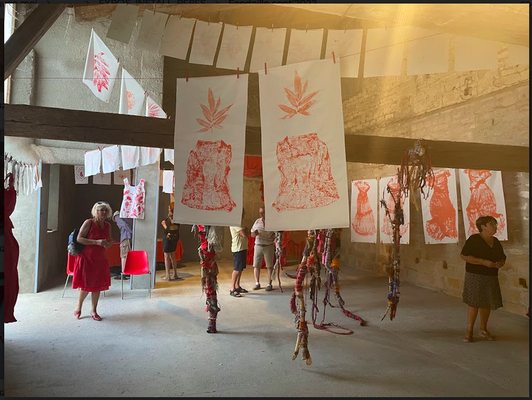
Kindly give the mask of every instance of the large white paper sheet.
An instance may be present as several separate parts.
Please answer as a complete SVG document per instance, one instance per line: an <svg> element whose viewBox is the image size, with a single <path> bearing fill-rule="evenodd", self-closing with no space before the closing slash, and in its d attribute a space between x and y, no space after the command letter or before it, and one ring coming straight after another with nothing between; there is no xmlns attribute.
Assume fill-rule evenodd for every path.
<svg viewBox="0 0 532 400"><path fill-rule="evenodd" d="M399 188L397 181L397 176L392 176L388 177L381 177L379 183L379 193L380 199L385 201L389 211L389 217L386 213L385 209L381 204L380 208L379 223L380 243L393 243L393 234L392 225L390 219L394 220L394 212L395 204L393 199L398 198ZM403 244L409 244L410 230L410 198L401 198L400 200L403 208L404 224L400 225L399 232L401 236L400 243ZM388 193L386 187L389 186L392 193Z"/></svg>
<svg viewBox="0 0 532 400"><path fill-rule="evenodd" d="M171 15L168 20L164 31L159 50L159 53L174 58L185 60L189 49L192 32L196 20L192 18L181 18L181 16Z"/></svg>
<svg viewBox="0 0 532 400"><path fill-rule="evenodd" d="M391 76L401 75L402 64L406 31L404 28L391 28L387 29L381 28L367 29L367 36L365 56L364 77Z"/></svg>
<svg viewBox="0 0 532 400"><path fill-rule="evenodd" d="M119 152L119 148L118 144L113 146L107 147L102 149L102 167L103 173L108 173L113 172L119 169L120 163Z"/></svg>
<svg viewBox="0 0 532 400"><path fill-rule="evenodd" d="M120 146L122 165L122 169L125 171L139 166L139 159L140 151L138 146L131 146L123 145Z"/></svg>
<svg viewBox="0 0 532 400"><path fill-rule="evenodd" d="M307 30L301 30L291 29L290 41L288 51L286 64L291 64L309 61L318 60L320 59L323 37L323 29Z"/></svg>
<svg viewBox="0 0 532 400"><path fill-rule="evenodd" d="M101 165L101 153L100 148L92 151L86 151L84 154L84 166L85 176L92 176L96 174L100 173Z"/></svg>
<svg viewBox="0 0 532 400"><path fill-rule="evenodd" d="M94 95L104 102L109 102L110 95L117 77L117 73L119 66L119 62L103 42L98 36L92 28L91 33L82 82L87 85Z"/></svg>
<svg viewBox="0 0 532 400"><path fill-rule="evenodd" d="M122 67L121 89L120 93L119 112L121 114L138 115L142 115L145 96L145 91L131 75Z"/></svg>
<svg viewBox="0 0 532 400"><path fill-rule="evenodd" d="M155 12L148 10L144 10L143 17L137 39L136 46L141 49L157 54L163 34L168 14Z"/></svg>
<svg viewBox="0 0 532 400"><path fill-rule="evenodd" d="M353 30L328 30L325 58L333 58L332 52L334 51L334 55L337 61L339 60L341 68L341 77L345 77L354 78L358 77L363 29L355 29Z"/></svg>
<svg viewBox="0 0 532 400"><path fill-rule="evenodd" d="M191 51L189 59L189 63L192 63L208 65L213 65L215 55L222 27L222 23L210 23L197 20L196 23Z"/></svg>
<svg viewBox="0 0 532 400"><path fill-rule="evenodd" d="M349 227L349 212L344 130L340 83L340 65L329 59L288 65L259 72L259 83L264 189L266 220L266 229L271 231L282 230L298 230Z"/></svg>
<svg viewBox="0 0 532 400"><path fill-rule="evenodd" d="M175 201L174 218L181 223L221 226L239 226L241 222L243 198L243 176L248 85L248 74L240 74L238 79L236 75L210 77L183 79L177 79L176 118L174 140Z"/></svg>
<svg viewBox="0 0 532 400"><path fill-rule="evenodd" d="M124 43L128 44L137 18L139 7L134 5L122 4L117 4L117 7L113 13L111 22L107 34L107 38L113 39Z"/></svg>
<svg viewBox="0 0 532 400"><path fill-rule="evenodd" d="M376 179L367 179L365 180L351 181L351 224L350 228L351 234L351 242L368 243L377 243L378 203L378 185Z"/></svg>
<svg viewBox="0 0 532 400"><path fill-rule="evenodd" d="M217 68L234 69L235 71L238 67L242 72L247 58L253 26L236 26L225 24L224 27L222 39L216 65Z"/></svg>
<svg viewBox="0 0 532 400"><path fill-rule="evenodd" d="M407 47L407 75L442 73L448 72L449 60L449 51L450 35L430 30L414 27L409 27L409 39Z"/></svg>
<svg viewBox="0 0 532 400"><path fill-rule="evenodd" d="M501 241L508 240L507 221L505 203L502 182L501 171L459 169L461 200L466 238L478 232L476 225L476 219L481 216L491 216L495 218L498 224L495 236Z"/></svg>
<svg viewBox="0 0 532 400"><path fill-rule="evenodd" d="M250 72L255 72L265 69L265 62L268 68L274 68L282 65L283 54L285 45L287 29L285 28L278 28L272 29L257 27L256 30L255 37L250 66Z"/></svg>
<svg viewBox="0 0 532 400"><path fill-rule="evenodd" d="M456 174L454 169L440 169L434 171L434 179L429 178L427 182L430 188L426 200L421 194L421 202L423 225L425 244L435 244L458 243L458 211Z"/></svg>
<svg viewBox="0 0 532 400"><path fill-rule="evenodd" d="M498 69L498 50L499 42L484 40L472 37L460 36L454 36L455 60L455 71L463 71L487 69Z"/></svg>
<svg viewBox="0 0 532 400"><path fill-rule="evenodd" d="M530 51L529 47L525 46L516 45L508 44L508 54L507 65L509 66L520 65L524 65L529 64L529 55Z"/></svg>

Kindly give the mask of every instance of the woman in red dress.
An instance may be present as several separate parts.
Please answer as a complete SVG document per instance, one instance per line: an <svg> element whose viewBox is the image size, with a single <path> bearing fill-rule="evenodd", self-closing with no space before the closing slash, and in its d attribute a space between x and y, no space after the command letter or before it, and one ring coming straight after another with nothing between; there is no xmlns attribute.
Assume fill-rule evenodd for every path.
<svg viewBox="0 0 532 400"><path fill-rule="evenodd" d="M104 220L111 217L112 211L108 203L104 202L98 202L94 204L91 213L94 218L85 220L78 234L77 241L81 244L85 245L81 253L77 255L74 267L72 289L80 288L77 307L74 312L74 316L79 319L81 315L81 311L83 303L89 292L91 292L91 315L94 320L99 321L102 319L97 312L97 306L101 291L108 290L111 284L109 263L104 251L111 245L111 225Z"/></svg>

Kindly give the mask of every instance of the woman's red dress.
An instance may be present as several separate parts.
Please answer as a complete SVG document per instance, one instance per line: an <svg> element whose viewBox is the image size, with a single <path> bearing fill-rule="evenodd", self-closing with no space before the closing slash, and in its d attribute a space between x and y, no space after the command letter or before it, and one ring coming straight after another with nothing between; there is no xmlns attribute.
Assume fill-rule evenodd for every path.
<svg viewBox="0 0 532 400"><path fill-rule="evenodd" d="M89 292L96 292L108 290L110 286L111 282L109 261L106 256L104 247L97 245L85 245L82 251L76 257L74 268L72 287L74 289L80 288L81 290ZM97 224L91 219L91 225L87 238L94 240L104 239L110 241L109 233L110 229L109 223L105 221L103 228L99 228Z"/></svg>

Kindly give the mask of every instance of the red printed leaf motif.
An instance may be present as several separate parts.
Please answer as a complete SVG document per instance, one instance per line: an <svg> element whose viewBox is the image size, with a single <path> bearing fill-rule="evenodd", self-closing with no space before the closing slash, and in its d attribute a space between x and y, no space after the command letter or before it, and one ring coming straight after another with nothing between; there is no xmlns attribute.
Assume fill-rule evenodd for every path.
<svg viewBox="0 0 532 400"><path fill-rule="evenodd" d="M93 85L97 86L98 92L102 92L102 88L109 90L108 83L109 85L109 74L110 76L109 66L104 57L104 53L100 52L94 56L93 79Z"/></svg>
<svg viewBox="0 0 532 400"><path fill-rule="evenodd" d="M315 91L305 96L308 86L308 78L302 86L301 79L296 69L294 80L294 91L287 88L284 88L288 100L292 107L285 105L278 105L280 109L286 113L281 119L291 118L297 114L308 116L312 115L308 111L311 106L316 103L317 100L312 100L319 91Z"/></svg>
<svg viewBox="0 0 532 400"><path fill-rule="evenodd" d="M208 92L208 107L202 104L200 104L204 118L205 116L205 120L196 117L196 120L203 128L196 132L202 133L210 130L212 132L212 128L222 128L221 123L230 115L226 114L233 104L227 106L221 110L218 110L221 104L221 100L220 96L216 101L211 89L209 87Z"/></svg>

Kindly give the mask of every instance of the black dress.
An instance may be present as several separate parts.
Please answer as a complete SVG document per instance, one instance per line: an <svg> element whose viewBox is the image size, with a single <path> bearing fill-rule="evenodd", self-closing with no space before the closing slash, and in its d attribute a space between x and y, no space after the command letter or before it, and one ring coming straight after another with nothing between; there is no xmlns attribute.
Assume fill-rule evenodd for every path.
<svg viewBox="0 0 532 400"><path fill-rule="evenodd" d="M494 310L503 306L501 293L498 278L498 268L489 268L485 266L468 263L466 263L466 271L463 292L462 294L463 302L472 307L479 308L488 308ZM468 238L461 252L465 256L471 256L496 262L506 259L502 246L498 239L494 236L492 248L489 246L480 234L474 234Z"/></svg>
<svg viewBox="0 0 532 400"><path fill-rule="evenodd" d="M165 223L167 227L164 231L163 241L163 253L172 253L176 251L179 238L179 230L180 224L175 223L170 220L170 218L166 218Z"/></svg>

